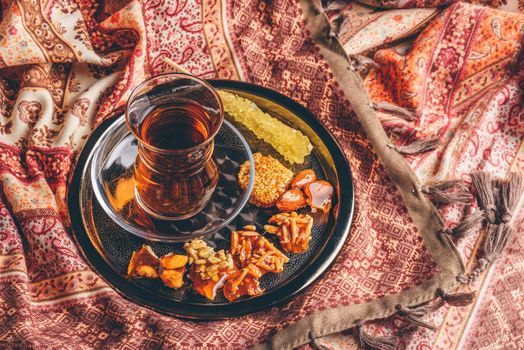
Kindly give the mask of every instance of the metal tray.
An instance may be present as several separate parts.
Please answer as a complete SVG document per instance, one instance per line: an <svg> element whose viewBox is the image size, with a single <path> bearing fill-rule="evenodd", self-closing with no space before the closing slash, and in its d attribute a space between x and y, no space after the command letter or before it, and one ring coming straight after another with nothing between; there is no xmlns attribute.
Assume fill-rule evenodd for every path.
<svg viewBox="0 0 524 350"><path fill-rule="evenodd" d="M341 249L348 235L354 209L354 192L351 171L341 149L331 134L310 111L282 94L263 87L239 81L209 80L215 88L229 91L255 102L260 108L307 135L315 148L303 164L291 166L269 145L258 139L247 129L226 116L245 137L253 151L272 155L294 171L312 168L320 178L329 181L335 188L335 196L332 210L327 214L319 212L312 214L315 222L309 250L301 254L285 253L290 259L281 274L268 273L261 278L260 284L265 290L263 294L253 297L244 297L230 303L221 293L213 302L193 292L188 280L184 287L176 290L164 286L160 280L133 279L126 276L127 265L133 251L139 249L142 244L149 244L159 256L171 252L183 252L181 243L148 242L126 231L114 223L101 207L94 195L90 181L89 171L94 145L107 128L120 118L115 118L105 121L94 131L81 152L69 189L68 197L69 211L74 236L78 249L89 264L108 284L124 297L138 304L164 314L186 318L207 320L229 318L253 313L282 304L306 289L326 271ZM211 245L228 249L230 232L248 224L255 224L260 232L270 216L277 212L276 208L263 209L247 204L237 217L224 229L205 238ZM271 234L263 234L279 247L278 240Z"/></svg>

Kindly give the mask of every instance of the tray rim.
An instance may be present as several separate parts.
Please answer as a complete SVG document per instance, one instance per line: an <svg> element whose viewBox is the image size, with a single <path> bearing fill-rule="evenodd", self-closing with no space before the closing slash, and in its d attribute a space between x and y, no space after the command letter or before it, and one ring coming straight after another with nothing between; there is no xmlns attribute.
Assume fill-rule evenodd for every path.
<svg viewBox="0 0 524 350"><path fill-rule="evenodd" d="M233 318L255 313L281 305L289 301L306 290L324 273L329 269L342 248L348 237L354 213L354 184L350 166L337 140L310 110L288 97L272 89L241 81L212 79L208 81L213 87L243 91L261 96L291 110L315 131L328 149L337 170L337 178L339 182L339 198L345 198L338 201L339 213L347 213L346 217L339 214L335 219L331 234L323 247L308 265L289 281L270 291L254 298L242 299L230 303L210 304L182 302L156 294L154 298L150 298L152 292L132 282L119 273L101 256L93 244L84 226L81 211L79 191L85 172L83 169L93 155L90 149L100 136L118 118L111 118L104 121L93 131L80 153L76 164L81 164L85 166L75 167L69 189L77 189L78 191L68 191L67 198L73 239L77 248L84 259L97 275L126 300L146 308L165 315L188 319L215 320ZM132 295L123 291L133 290Z"/></svg>

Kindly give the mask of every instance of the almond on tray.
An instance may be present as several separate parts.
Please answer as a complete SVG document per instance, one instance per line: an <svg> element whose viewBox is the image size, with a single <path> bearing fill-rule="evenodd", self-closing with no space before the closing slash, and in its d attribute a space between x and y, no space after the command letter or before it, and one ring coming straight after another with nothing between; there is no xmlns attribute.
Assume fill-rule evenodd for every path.
<svg viewBox="0 0 524 350"><path fill-rule="evenodd" d="M313 218L306 214L297 214L295 211L290 213L282 213L274 215L269 219L269 224L275 224L278 226L269 225L265 225L264 228L267 232L278 236L281 245L284 251L295 253L301 253L305 251L309 248L309 243L311 239L311 233L313 225Z"/></svg>
<svg viewBox="0 0 524 350"><path fill-rule="evenodd" d="M287 191L280 196L277 201L276 206L279 210L285 212L289 212L294 211L307 206L307 200L305 195L302 190L298 189L292 189Z"/></svg>
<svg viewBox="0 0 524 350"><path fill-rule="evenodd" d="M291 188L294 189L302 189L307 185L312 182L316 181L317 179L315 172L311 169L306 169L296 174L291 183Z"/></svg>

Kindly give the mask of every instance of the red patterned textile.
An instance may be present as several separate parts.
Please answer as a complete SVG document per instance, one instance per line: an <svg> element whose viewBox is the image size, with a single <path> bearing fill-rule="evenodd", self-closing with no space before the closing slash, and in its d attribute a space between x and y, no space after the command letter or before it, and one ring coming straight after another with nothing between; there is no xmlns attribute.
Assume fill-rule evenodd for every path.
<svg viewBox="0 0 524 350"><path fill-rule="evenodd" d="M395 144L409 144L415 140L436 137L440 139L437 149L422 156L406 157L422 182L454 178L469 179L469 174L480 169L504 178L510 171L524 172L523 153L524 112L522 98L522 26L524 16L518 12L517 3L511 1L505 4L492 4L518 13L514 13L459 3L442 10L414 8L403 10L374 11L370 8L351 2L330 16L334 23L339 15L353 19L345 30L344 23L340 29L340 40L348 54L369 53L379 65L377 69L371 69L365 80L368 92L374 101L387 101L401 106L413 108L421 115L416 122L409 122L387 113L379 113L382 124ZM515 277L522 273L519 241L523 229L522 225L516 227L517 234L499 261L470 288L482 292L472 306L464 308L443 308L426 319L441 327L436 333L421 329L401 336L401 346L410 349L516 349L524 346L522 338L522 315L510 307L521 303L523 288L522 283L515 283ZM456 240L457 247L468 267L474 267L476 254L483 239L483 233ZM440 212L448 227L453 227L469 212L466 206L454 205L440 208ZM394 333L404 325L399 319L394 318L374 323L370 328L378 334ZM356 346L353 340L337 335L322 341L338 350ZM421 32L414 38L405 38L407 33ZM439 13L436 17L423 26L429 19ZM369 42L361 41L365 36Z"/></svg>
<svg viewBox="0 0 524 350"><path fill-rule="evenodd" d="M389 180L325 62L308 34L298 4L289 1L173 0L127 1L20 0L3 2L0 29L0 239L0 341L5 348L70 349L120 348L125 349L171 348L184 349L242 349L265 341L271 334L320 310L361 303L404 291L438 275L436 264L405 209L398 191ZM69 233L65 195L76 155L95 126L122 108L132 89L148 77L171 70L162 59L167 57L197 76L245 80L276 89L310 108L339 140L353 170L356 192L356 213L350 236L332 269L319 282L284 307L233 320L198 323L166 317L128 302L108 287L81 259ZM416 127L390 122L396 142L429 135L464 137L462 148L444 148L425 156L410 156L410 163L425 180L442 168L439 160L450 151L446 168L459 177L478 167L479 161L523 169L522 117L518 77L493 86L502 79L497 74L506 72L489 63L478 65L471 56L499 54L509 61L517 55L515 45L522 18L459 4L447 9L425 29L408 59L391 49L376 54L382 70L370 74L366 81L371 97L395 101L411 94L392 82L418 85L424 79L425 93L405 103L421 109L423 116ZM485 111L477 115L465 115L466 109L452 109L449 96L455 106L468 104L464 101L487 95ZM477 117L479 125L494 132L470 136L462 120ZM473 239L458 245L466 258L471 256L475 243ZM466 37L477 41L478 51L460 48ZM498 34L505 40L482 51L483 45ZM455 207L445 219L452 222L462 213ZM486 151L496 141L505 146L501 155L498 150ZM429 56L431 64L420 66ZM428 19L430 13L414 18ZM455 81L451 87L440 82ZM417 332L417 340L427 336ZM395 320L383 321L396 326ZM492 29L494 33L480 33Z"/></svg>

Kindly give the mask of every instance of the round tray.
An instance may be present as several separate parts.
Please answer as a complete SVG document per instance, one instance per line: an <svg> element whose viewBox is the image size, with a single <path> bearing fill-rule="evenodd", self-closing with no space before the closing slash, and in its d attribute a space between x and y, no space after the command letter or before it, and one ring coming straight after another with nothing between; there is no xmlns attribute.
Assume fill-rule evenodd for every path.
<svg viewBox="0 0 524 350"><path fill-rule="evenodd" d="M234 317L256 312L284 303L306 289L330 266L342 247L348 235L352 219L354 204L353 182L350 167L335 139L310 111L282 94L266 88L239 81L209 80L215 88L229 91L254 102L261 109L307 135L314 147L312 154L308 156L303 164L291 166L269 145L255 137L248 129L226 117L244 136L253 152L272 155L295 172L312 167L319 178L329 181L335 187L335 196L332 210L327 214L318 211L312 215L308 209L303 210L313 216L315 222L309 249L301 254L284 253L290 258L281 274L268 273L261 278L260 284L264 291L260 296L241 298L233 302L227 301L221 293L214 301L209 301L192 291L187 282L184 287L176 290L163 286L162 281L129 278L126 273L131 254L145 243L150 245L159 256L171 252L183 252L182 243L164 243L147 241L128 232L116 224L105 212L95 198L90 180L90 163L99 137L119 119L104 121L93 133L82 150L69 188L68 199L69 211L75 240L80 252L95 271L122 296L138 304L164 314L187 318L208 320ZM276 208L264 209L247 204L235 218L225 228L206 238L210 245L221 248L229 247L229 234L231 230L237 230L248 224L255 224L260 232L270 216L277 212ZM264 232L265 237L280 247L277 238Z"/></svg>

